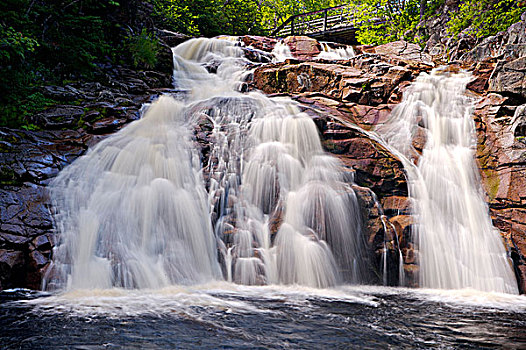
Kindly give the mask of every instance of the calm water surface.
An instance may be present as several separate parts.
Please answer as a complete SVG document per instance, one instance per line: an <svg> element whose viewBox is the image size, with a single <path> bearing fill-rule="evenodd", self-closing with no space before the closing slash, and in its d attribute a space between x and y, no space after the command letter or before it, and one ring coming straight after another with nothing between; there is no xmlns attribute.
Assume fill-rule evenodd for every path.
<svg viewBox="0 0 526 350"><path fill-rule="evenodd" d="M238 349L333 349L356 348L367 349L390 348L526 348L526 297L468 291L415 290L394 288L356 286L333 289L313 289L295 286L246 287L225 283L217 283L194 287L173 287L152 291L107 290L77 291L61 295L53 295L21 290L0 293L0 343L2 349L196 349L207 348Z"/></svg>

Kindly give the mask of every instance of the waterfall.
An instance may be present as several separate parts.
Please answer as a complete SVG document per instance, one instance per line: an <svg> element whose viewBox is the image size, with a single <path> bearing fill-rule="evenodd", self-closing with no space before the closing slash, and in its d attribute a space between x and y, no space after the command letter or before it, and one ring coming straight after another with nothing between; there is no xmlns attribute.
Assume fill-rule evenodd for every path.
<svg viewBox="0 0 526 350"><path fill-rule="evenodd" d="M286 43L280 41L275 44L275 45L271 53L274 57L272 61L273 63L277 63L282 62L288 59L294 58L289 47Z"/></svg>
<svg viewBox="0 0 526 350"><path fill-rule="evenodd" d="M291 99L271 99L258 92L241 93L247 62L235 39L200 39L190 40L174 48L174 83L179 92L175 97L163 96L151 104L142 118L103 141L60 173L49 186L54 205L58 240L54 251L53 264L44 279L44 288L157 288L173 284L193 284L222 278L242 284L300 284L316 287L326 287L342 282L359 283L367 278L364 240L356 197L341 169L339 161L323 152L317 129L313 121Z"/></svg>
<svg viewBox="0 0 526 350"><path fill-rule="evenodd" d="M169 97L162 97L149 107L143 118L102 142L59 174L49 187L57 211L56 220L59 232L59 241L54 251L53 268L44 281L51 290L56 287L81 288L108 288L115 286L130 288L157 288L176 283L192 283L206 281L220 274L210 222L202 219L208 217L207 198L199 171L199 157L192 145L190 132L183 118L183 105Z"/></svg>
<svg viewBox="0 0 526 350"><path fill-rule="evenodd" d="M518 293L517 285L512 268L499 232L493 227L482 189L474 154L476 143L474 123L471 116L473 103L464 94L466 85L471 77L466 73L452 73L442 69L436 69L429 74L423 72L404 96L402 103L396 107L389 122L377 130L392 148L399 152L406 168L410 193L413 200L413 210L417 223L414 235L417 246L420 267L419 276L420 287L449 289L468 288L486 291ZM427 141L421 155L417 154L412 145L412 140L419 128L424 128Z"/></svg>
<svg viewBox="0 0 526 350"><path fill-rule="evenodd" d="M356 56L353 48L349 45L342 45L332 48L329 43L325 42L320 42L321 47L322 49L316 58L320 59L333 60L346 60Z"/></svg>

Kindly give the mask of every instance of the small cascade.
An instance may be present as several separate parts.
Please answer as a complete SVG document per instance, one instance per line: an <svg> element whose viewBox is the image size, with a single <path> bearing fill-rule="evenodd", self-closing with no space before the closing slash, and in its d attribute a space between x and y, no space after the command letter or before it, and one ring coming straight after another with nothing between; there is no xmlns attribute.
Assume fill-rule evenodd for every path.
<svg viewBox="0 0 526 350"><path fill-rule="evenodd" d="M455 74L436 68L431 74L422 73L404 96L402 103L394 109L390 122L378 129L390 147L399 152L406 168L410 193L414 201L414 215L417 221L415 236L417 245L420 269L419 278L421 287L450 289L471 288L486 291L517 293L517 285L508 256L499 233L492 225L484 199L474 155L474 149L476 144L474 123L471 117L473 103L463 94L471 75L464 73ZM420 157L411 146L413 136L419 126L425 127L427 136L426 145Z"/></svg>
<svg viewBox="0 0 526 350"><path fill-rule="evenodd" d="M191 39L174 49L174 83L179 92L176 98L163 96L149 107L143 118L102 142L63 171L50 186L57 213L59 242L54 254L54 267L45 279L46 288L157 288L172 284L190 284L222 278L241 284L254 285L278 283L325 287L342 282L358 283L366 279L365 244L361 231L361 218L355 194L344 178L339 161L323 153L315 122L289 99L271 99L258 92L241 93L246 61L235 39Z"/></svg>
<svg viewBox="0 0 526 350"><path fill-rule="evenodd" d="M286 43L280 41L275 44L275 45L271 53L274 57L272 61L273 63L277 63L282 62L288 59L294 58L289 47Z"/></svg>
<svg viewBox="0 0 526 350"><path fill-rule="evenodd" d="M320 59L333 60L344 60L349 59L356 56L353 48L349 45L341 45L337 47L332 47L330 43L324 42L320 42L321 47L322 49L316 58Z"/></svg>
<svg viewBox="0 0 526 350"><path fill-rule="evenodd" d="M399 248L398 253L399 251L399 269L398 274L399 282L399 286L405 286L406 284L405 274L404 267L404 262L402 252Z"/></svg>
<svg viewBox="0 0 526 350"><path fill-rule="evenodd" d="M220 271L210 222L202 219L208 217L207 196L202 185L198 154L192 146L191 135L183 119L183 105L169 97L162 97L148 109L143 118L102 142L89 152L62 171L49 186L54 205L58 212L56 219L59 232L59 240L54 252L53 266L45 278L45 288L109 288L113 286L128 288L158 288L172 284L198 283L219 277Z"/></svg>

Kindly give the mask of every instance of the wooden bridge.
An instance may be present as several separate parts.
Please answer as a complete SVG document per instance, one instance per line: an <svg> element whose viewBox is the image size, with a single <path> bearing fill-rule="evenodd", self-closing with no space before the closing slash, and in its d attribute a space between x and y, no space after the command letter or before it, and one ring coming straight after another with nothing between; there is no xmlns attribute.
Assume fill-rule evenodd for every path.
<svg viewBox="0 0 526 350"><path fill-rule="evenodd" d="M304 13L292 16L271 32L271 37L284 37L294 35L305 35L320 40L337 42L345 44L358 44L355 36L357 29L353 23L353 18L347 9L347 5L342 5L316 11Z"/></svg>

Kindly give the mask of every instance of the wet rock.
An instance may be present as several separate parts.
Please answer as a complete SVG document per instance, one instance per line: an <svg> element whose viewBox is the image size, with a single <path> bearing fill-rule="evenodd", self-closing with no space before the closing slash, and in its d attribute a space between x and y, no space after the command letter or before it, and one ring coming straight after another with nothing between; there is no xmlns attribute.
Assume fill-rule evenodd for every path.
<svg viewBox="0 0 526 350"><path fill-rule="evenodd" d="M247 59L253 62L260 63L269 63L272 61L273 57L270 53L260 50L248 47L242 47L244 54Z"/></svg>
<svg viewBox="0 0 526 350"><path fill-rule="evenodd" d="M375 53L384 55L403 60L420 62L426 65L434 66L431 56L423 51L418 45L406 42L406 41L401 40L377 46L363 49L366 52Z"/></svg>
<svg viewBox="0 0 526 350"><path fill-rule="evenodd" d="M372 190L368 188L352 184L352 188L355 193L362 212L363 232L369 254L370 264L372 265L376 276L368 283L382 284L385 280L390 285L398 285L398 269L399 263L398 254L399 246L393 228L385 222L386 218L383 214L382 208L376 196ZM384 271L383 259L387 257L386 265L389 269L384 280L383 275L386 271Z"/></svg>
<svg viewBox="0 0 526 350"><path fill-rule="evenodd" d="M352 102L363 105L376 106L380 104L387 104L391 96L397 92L398 87L402 82L411 80L416 72L424 67L419 65L404 67L396 66L385 61L383 56L366 54L356 57L339 64L319 62L308 62L296 63L288 60L283 63L263 66L255 70L253 84L256 88L269 94L282 93L296 94L309 92L322 94L339 101Z"/></svg>
<svg viewBox="0 0 526 350"><path fill-rule="evenodd" d="M14 250L4 249L0 249L0 287L4 289L12 288L24 284L24 280L22 272L24 270L25 260L23 252Z"/></svg>
<svg viewBox="0 0 526 350"><path fill-rule="evenodd" d="M402 196L389 196L383 198L381 203L385 213L391 216L395 216L401 214L406 214L404 215L410 214L411 208L411 201L408 197Z"/></svg>
<svg viewBox="0 0 526 350"><path fill-rule="evenodd" d="M489 83L489 79L495 67L495 63L488 61L483 61L477 63L473 71L474 79L467 84L466 88L479 94L483 94L487 91Z"/></svg>
<svg viewBox="0 0 526 350"><path fill-rule="evenodd" d="M155 73L160 75L165 75L172 76L174 67L173 64L173 53L170 46L161 41L159 45L159 49L157 53L157 61L155 65ZM167 83L162 85L168 85Z"/></svg>
<svg viewBox="0 0 526 350"><path fill-rule="evenodd" d="M64 87L58 86L45 86L41 88L41 91L45 97L60 101L74 101L82 97L82 93L80 91L69 85Z"/></svg>
<svg viewBox="0 0 526 350"><path fill-rule="evenodd" d="M31 119L33 123L43 128L48 129L52 129L75 128L78 122L84 113L83 108L78 106L63 105L61 106L55 106L48 109L32 117Z"/></svg>
<svg viewBox="0 0 526 350"><path fill-rule="evenodd" d="M277 42L277 40L273 38L266 37L260 36L244 36L240 38L245 47L249 47L266 52L271 52L274 48Z"/></svg>
<svg viewBox="0 0 526 350"><path fill-rule="evenodd" d="M96 134L105 134L114 132L121 128L127 121L126 119L116 119L112 117L107 117L88 124L88 129L91 133Z"/></svg>

